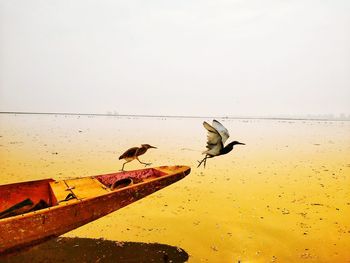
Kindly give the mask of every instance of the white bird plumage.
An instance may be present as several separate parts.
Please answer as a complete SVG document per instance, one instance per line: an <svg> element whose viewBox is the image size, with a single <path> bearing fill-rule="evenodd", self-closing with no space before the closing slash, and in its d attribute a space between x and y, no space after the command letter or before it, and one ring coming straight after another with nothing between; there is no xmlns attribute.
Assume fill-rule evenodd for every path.
<svg viewBox="0 0 350 263"><path fill-rule="evenodd" d="M217 155L218 155L224 146L225 143L229 137L230 136L228 131L221 123L216 120L213 120L212 125L211 125L204 121L203 124L204 128L208 130L207 139L207 144L206 148L209 150L204 151L203 154L207 154L216 156Z"/></svg>
<svg viewBox="0 0 350 263"><path fill-rule="evenodd" d="M230 142L226 146L224 145L227 140L230 136L228 131L221 123L216 120L213 120L212 125L211 125L204 121L203 124L204 127L207 131L207 143L206 148L208 149L202 153L206 155L205 156L201 161L197 161L199 162L198 167L203 163L204 163L204 169L205 167L207 158L211 158L222 155L226 154L232 151L234 145L246 145L237 141Z"/></svg>

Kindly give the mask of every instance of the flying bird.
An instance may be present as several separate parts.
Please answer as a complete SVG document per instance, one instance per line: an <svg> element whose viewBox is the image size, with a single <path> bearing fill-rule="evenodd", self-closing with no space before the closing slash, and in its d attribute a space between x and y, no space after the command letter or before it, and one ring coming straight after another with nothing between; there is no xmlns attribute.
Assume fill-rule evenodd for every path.
<svg viewBox="0 0 350 263"><path fill-rule="evenodd" d="M151 163L145 163L140 161L138 157L143 154L147 152L147 150L151 148L155 148L156 149L157 147L152 146L148 144L142 144L141 147L133 147L129 149L125 152L119 157L119 160L123 159L127 162L123 163L123 165L121 171L124 171L124 165L136 159L142 164L146 165L144 166L151 165Z"/></svg>
<svg viewBox="0 0 350 263"><path fill-rule="evenodd" d="M204 128L208 131L207 138L207 147L206 145L207 150L202 153L206 155L205 156L201 161L197 161L199 162L197 169L203 163L205 169L207 158L211 158L229 153L233 149L234 145L245 145L245 144L237 141L233 141L228 144L224 147L225 142L226 142L230 135L229 135L228 131L221 123L216 120L213 120L212 125L211 125L204 121L203 124Z"/></svg>

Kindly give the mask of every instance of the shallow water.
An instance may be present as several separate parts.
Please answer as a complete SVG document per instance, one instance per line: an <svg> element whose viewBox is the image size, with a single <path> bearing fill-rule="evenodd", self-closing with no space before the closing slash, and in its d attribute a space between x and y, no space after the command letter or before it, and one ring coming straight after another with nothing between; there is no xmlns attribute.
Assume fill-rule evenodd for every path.
<svg viewBox="0 0 350 263"><path fill-rule="evenodd" d="M208 160L206 169L196 168L197 160L202 158L201 152L205 149L206 134L202 124L203 119L114 117L35 115L8 115L0 114L0 184L51 177L57 179L108 173L118 171L123 163L117 159L126 149L145 143L157 146L157 150L151 150L139 159L155 166L180 164L192 166L192 172L183 180L116 212L68 233L63 237L101 238L123 242L158 243L179 247L190 255L188 262L350 262L350 122L254 120L220 120L229 130L233 140L244 142L246 146L237 146L231 154ZM126 165L126 169L139 169L144 167L136 161Z"/></svg>

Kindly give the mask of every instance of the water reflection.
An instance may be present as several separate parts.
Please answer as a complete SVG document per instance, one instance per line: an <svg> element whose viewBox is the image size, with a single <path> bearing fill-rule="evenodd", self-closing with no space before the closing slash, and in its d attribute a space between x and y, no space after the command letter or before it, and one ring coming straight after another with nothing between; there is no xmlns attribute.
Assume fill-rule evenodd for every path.
<svg viewBox="0 0 350 263"><path fill-rule="evenodd" d="M85 263L106 262L104 263L115 262L129 263L136 262L157 262L164 263L169 262L178 263L187 262L189 255L181 248L164 244L150 243L126 242L121 242L101 239L81 238L57 238L28 249L14 254L8 255L2 259L0 256L0 262L8 263L39 262L46 262L50 263L61 262L80 262Z"/></svg>

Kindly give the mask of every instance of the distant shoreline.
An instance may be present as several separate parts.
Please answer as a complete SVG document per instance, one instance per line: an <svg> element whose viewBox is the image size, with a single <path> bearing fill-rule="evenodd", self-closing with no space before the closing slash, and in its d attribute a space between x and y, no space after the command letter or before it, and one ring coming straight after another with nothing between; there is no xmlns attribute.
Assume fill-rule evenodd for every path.
<svg viewBox="0 0 350 263"><path fill-rule="evenodd" d="M295 121L350 121L350 119L332 118L318 118L296 117L269 117L235 116L196 116L174 115L158 115L136 114L114 114L104 113L106 114L100 113L80 113L58 112L0 112L0 114L28 115L59 115L82 116L93 116L116 117L128 117L151 118L174 118L197 119L230 119L253 120L272 120Z"/></svg>

